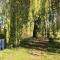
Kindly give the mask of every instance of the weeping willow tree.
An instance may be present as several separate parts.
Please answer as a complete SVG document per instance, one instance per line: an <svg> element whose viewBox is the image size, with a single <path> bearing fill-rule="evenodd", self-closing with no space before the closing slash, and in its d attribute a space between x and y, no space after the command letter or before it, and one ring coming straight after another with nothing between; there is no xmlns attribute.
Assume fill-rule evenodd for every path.
<svg viewBox="0 0 60 60"><path fill-rule="evenodd" d="M23 36L22 36L24 32L25 31L23 30L28 29L29 25L28 26L29 19L28 21L29 8L30 4L30 0L26 1L28 0L23 1L25 0L17 0L16 3L16 9L17 7L16 14L16 41L18 46L20 43L20 41ZM27 25L28 27L26 27ZM23 28L25 27L25 29ZM27 33L28 33L28 32L27 31Z"/></svg>
<svg viewBox="0 0 60 60"><path fill-rule="evenodd" d="M60 22L60 18L59 20L60 14L60 1L58 0L53 1L55 0L53 0L52 3L53 3L53 7L54 7L56 11L58 16L57 17L57 31L59 31L60 29L60 25L59 27Z"/></svg>
<svg viewBox="0 0 60 60"><path fill-rule="evenodd" d="M55 39L57 36L57 32L58 32L60 28L59 27L59 22L58 24L59 19L58 16L59 16L58 12L59 8L59 1L57 0L47 0L47 2L45 2L49 4L48 5L46 4L46 12L47 18L46 23L47 21L46 25L47 23L46 31L47 29L47 39L48 37L51 42L52 42L54 37ZM47 6L48 6L48 7L47 8Z"/></svg>
<svg viewBox="0 0 60 60"><path fill-rule="evenodd" d="M47 11L45 10L49 8L47 7L46 9L46 3L49 3L45 0L37 0L33 1L33 7L32 12L34 24L33 37L38 37L36 36L40 35L40 37L45 37L46 33L46 26L44 25L46 25L45 21L46 23L46 18L47 12L46 14Z"/></svg>
<svg viewBox="0 0 60 60"><path fill-rule="evenodd" d="M33 21L32 25L33 23L33 30L32 34L33 32L33 37L37 37L38 34L41 28L41 32L42 30L42 29L40 25L41 25L41 20L42 22L44 18L45 20L45 10L44 12L45 8L45 1L47 0L41 1L43 0L33 0L35 1L31 0L30 3L29 18L32 23ZM42 17L42 21L41 19Z"/></svg>
<svg viewBox="0 0 60 60"><path fill-rule="evenodd" d="M6 8L7 8L5 12L6 14L7 19L6 20L6 39L9 46L12 47L18 46L20 43L21 38L22 34L22 31L24 30L22 30L25 25L27 24L28 19L28 15L29 11L28 13L30 2L30 0L26 1L28 0L23 1L25 0L15 0L17 1L13 0L8 0L10 1L7 0L6 3Z"/></svg>
<svg viewBox="0 0 60 60"><path fill-rule="evenodd" d="M52 1L52 0L50 1L50 7L49 7L49 22L51 23L49 24L50 25L50 29L49 30L50 30L49 34L51 38L52 36L55 38L55 37L57 37L57 31L59 30L58 26L57 26L57 21L59 21L58 14L57 10L59 9L59 1L58 0L54 0ZM59 22L58 25L59 25ZM57 8L58 8L58 9ZM57 29L58 28L58 29Z"/></svg>
<svg viewBox="0 0 60 60"><path fill-rule="evenodd" d="M52 0L36 0L34 1L35 3L33 3L33 9L32 10L33 12L32 12L32 15L33 15L33 20L34 20L34 30L33 30L33 37L37 37L38 34L37 33L39 33L39 30L41 33L40 33L42 35L42 37L45 37L45 38L55 38L57 35L56 33L58 28L59 29L59 23L57 24L57 21L59 21L59 19L57 19L57 16L59 16L57 15L57 10L59 10L59 0L58 1L54 0L52 1ZM39 6L37 10L37 6ZM37 2L39 2L39 4ZM57 8L58 7L58 9ZM35 5L34 5L35 4ZM34 8L35 7L35 8ZM56 24L57 24L57 25ZM58 26L57 25L58 25Z"/></svg>

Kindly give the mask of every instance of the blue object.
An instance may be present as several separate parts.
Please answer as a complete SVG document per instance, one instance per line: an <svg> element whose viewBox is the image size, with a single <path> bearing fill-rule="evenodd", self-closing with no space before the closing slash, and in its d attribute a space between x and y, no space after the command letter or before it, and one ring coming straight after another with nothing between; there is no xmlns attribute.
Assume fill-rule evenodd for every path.
<svg viewBox="0 0 60 60"><path fill-rule="evenodd" d="M1 49L1 39L0 41L0 51Z"/></svg>
<svg viewBox="0 0 60 60"><path fill-rule="evenodd" d="M4 39L0 39L0 50L3 50L5 45Z"/></svg>

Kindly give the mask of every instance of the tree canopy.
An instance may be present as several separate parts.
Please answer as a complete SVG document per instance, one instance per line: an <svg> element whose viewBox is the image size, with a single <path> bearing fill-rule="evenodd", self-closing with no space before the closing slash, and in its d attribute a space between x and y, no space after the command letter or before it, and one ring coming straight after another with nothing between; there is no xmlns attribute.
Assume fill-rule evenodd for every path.
<svg viewBox="0 0 60 60"><path fill-rule="evenodd" d="M12 47L19 46L20 42L23 38L24 36L24 38L29 37L31 37L38 38L36 37L49 38L47 39L51 38L55 38L57 35L57 33L60 29L60 25L59 27L60 22L60 18L59 20L60 14L60 1L58 0L2 0L5 2L2 10L4 12L3 15L6 16L5 30L6 42L10 48L11 47L14 46Z"/></svg>

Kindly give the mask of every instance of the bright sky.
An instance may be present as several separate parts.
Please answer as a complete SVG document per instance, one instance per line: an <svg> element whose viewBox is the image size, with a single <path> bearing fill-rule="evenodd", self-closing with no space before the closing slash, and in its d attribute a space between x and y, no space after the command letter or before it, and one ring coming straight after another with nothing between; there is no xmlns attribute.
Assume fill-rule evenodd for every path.
<svg viewBox="0 0 60 60"><path fill-rule="evenodd" d="M2 9L4 5L4 1L6 0L0 0L0 13L2 13Z"/></svg>

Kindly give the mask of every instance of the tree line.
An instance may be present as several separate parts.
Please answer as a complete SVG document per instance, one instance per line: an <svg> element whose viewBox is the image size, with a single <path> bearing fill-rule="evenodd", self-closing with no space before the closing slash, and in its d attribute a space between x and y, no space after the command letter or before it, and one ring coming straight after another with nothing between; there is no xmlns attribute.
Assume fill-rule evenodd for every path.
<svg viewBox="0 0 60 60"><path fill-rule="evenodd" d="M57 37L57 34L60 28L59 23L60 25L60 19L59 21L60 13L60 1L58 0L8 0L10 1L6 0L5 3L5 5L3 9L4 14L6 17L5 31L6 41L7 46L9 47L13 46L11 47L19 46L20 44L20 42L24 36L30 36L31 37L32 36L34 38L42 37L43 38L48 38L51 42L50 38L54 38Z"/></svg>

